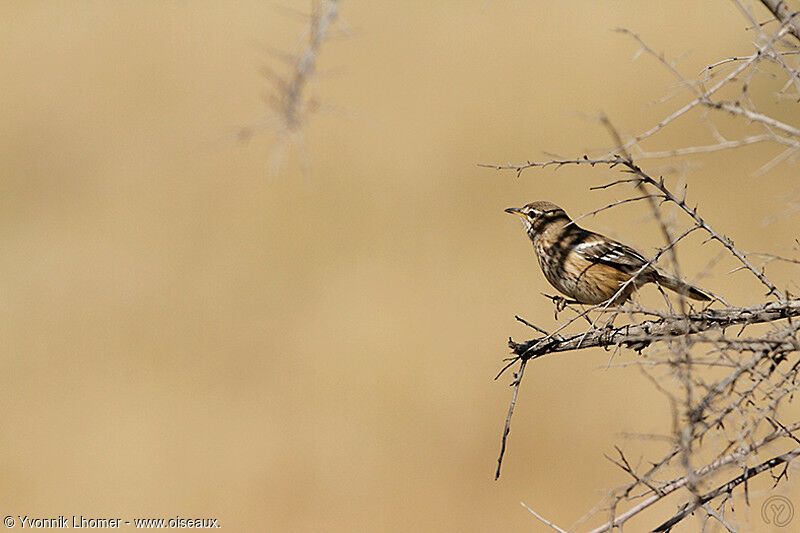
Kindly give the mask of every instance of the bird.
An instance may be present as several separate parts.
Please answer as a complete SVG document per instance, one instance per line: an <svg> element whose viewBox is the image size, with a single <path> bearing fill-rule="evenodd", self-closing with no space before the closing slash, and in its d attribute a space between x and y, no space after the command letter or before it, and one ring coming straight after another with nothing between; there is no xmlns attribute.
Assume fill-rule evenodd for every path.
<svg viewBox="0 0 800 533"><path fill-rule="evenodd" d="M654 283L694 300L707 301L713 299L710 293L657 269L642 254L630 247L605 236L582 228L573 222L563 209L549 201L536 201L519 208L507 208L505 212L520 216L525 230L533 245L541 270L549 283L567 297L583 304L599 304L610 301L613 305L619 305L627 301L635 290L648 283ZM625 286L635 276L635 280Z"/></svg>

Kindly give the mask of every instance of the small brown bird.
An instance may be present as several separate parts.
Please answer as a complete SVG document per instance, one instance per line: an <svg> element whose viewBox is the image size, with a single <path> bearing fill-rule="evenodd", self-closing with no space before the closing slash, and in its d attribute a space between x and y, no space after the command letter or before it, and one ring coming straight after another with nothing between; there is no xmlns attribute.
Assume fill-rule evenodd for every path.
<svg viewBox="0 0 800 533"><path fill-rule="evenodd" d="M648 283L656 283L675 292L693 299L707 301L713 299L709 293L672 276L661 272L651 265L645 266L648 262L640 253L630 247L602 235L583 229L571 222L564 210L552 203L544 201L535 201L521 208L509 208L504 211L521 216L524 227L533 244L540 266L546 278L556 289L570 298L585 304L597 304L607 301L617 293L621 287L641 270L634 282L630 284L611 302L616 305L625 302L637 288Z"/></svg>

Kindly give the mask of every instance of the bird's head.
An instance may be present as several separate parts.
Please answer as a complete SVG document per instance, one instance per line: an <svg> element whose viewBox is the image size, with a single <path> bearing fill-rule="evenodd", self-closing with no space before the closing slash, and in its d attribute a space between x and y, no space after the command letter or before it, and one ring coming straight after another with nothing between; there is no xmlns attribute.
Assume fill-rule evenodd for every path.
<svg viewBox="0 0 800 533"><path fill-rule="evenodd" d="M522 217L523 226L528 234L532 237L536 234L540 233L546 226L553 222L562 221L567 224L570 220L565 211L553 203L545 201L536 201L519 208L509 208L504 211Z"/></svg>

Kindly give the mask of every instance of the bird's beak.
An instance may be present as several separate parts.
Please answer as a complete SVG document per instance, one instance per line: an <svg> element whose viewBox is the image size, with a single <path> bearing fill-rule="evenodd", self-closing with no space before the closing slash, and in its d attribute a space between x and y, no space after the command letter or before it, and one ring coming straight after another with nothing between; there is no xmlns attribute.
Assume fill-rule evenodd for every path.
<svg viewBox="0 0 800 533"><path fill-rule="evenodd" d="M520 216L525 219L527 219L527 216L521 209L517 208L508 208L504 210L506 213L515 214Z"/></svg>

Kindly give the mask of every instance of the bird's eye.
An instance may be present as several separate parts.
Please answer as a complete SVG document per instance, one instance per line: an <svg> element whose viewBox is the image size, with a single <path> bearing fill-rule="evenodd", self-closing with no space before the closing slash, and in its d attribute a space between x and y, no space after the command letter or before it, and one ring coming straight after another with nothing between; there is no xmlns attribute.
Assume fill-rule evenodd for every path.
<svg viewBox="0 0 800 533"><path fill-rule="evenodd" d="M529 209L528 216L529 218L534 219L538 217L541 213L535 210L531 209L530 211Z"/></svg>

